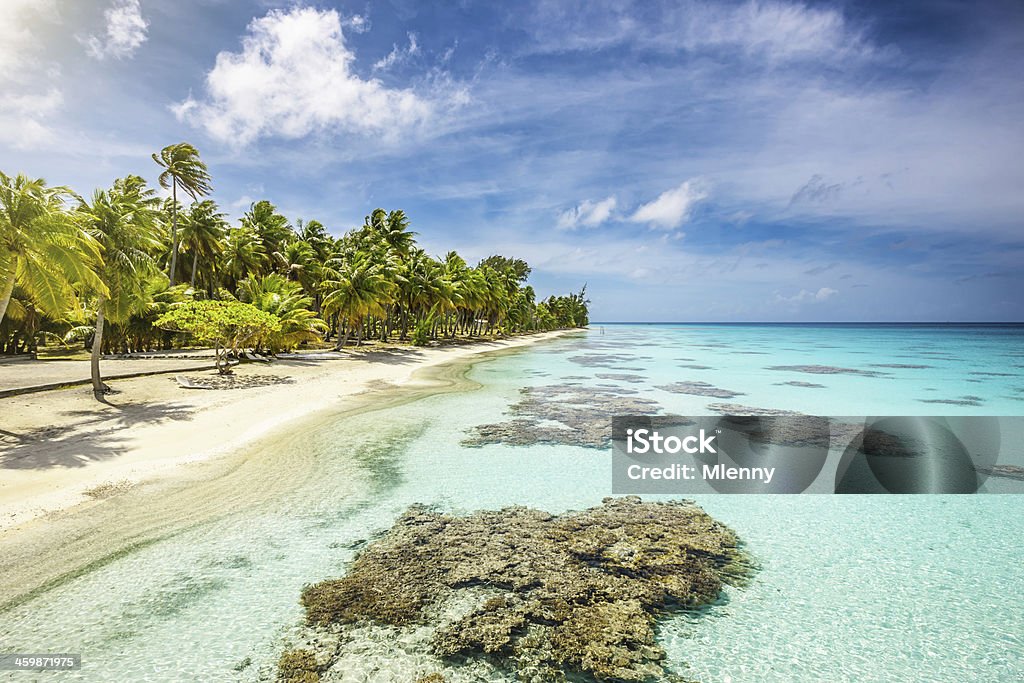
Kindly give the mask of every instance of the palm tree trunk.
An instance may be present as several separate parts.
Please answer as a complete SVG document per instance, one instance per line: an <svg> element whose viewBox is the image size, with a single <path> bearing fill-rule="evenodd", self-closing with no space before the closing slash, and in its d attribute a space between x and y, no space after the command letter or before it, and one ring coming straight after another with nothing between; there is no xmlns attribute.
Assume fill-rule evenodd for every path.
<svg viewBox="0 0 1024 683"><path fill-rule="evenodd" d="M171 287L175 286L176 266L176 261L178 248L177 239L177 226L178 224L177 213L176 188L177 182L175 177L172 181L172 234L171 238L172 244L172 250L170 263L169 278Z"/></svg>
<svg viewBox="0 0 1024 683"><path fill-rule="evenodd" d="M338 318L337 331L338 340L335 347L335 351L341 351L347 342L349 334L348 326L345 323L345 317L339 314Z"/></svg>
<svg viewBox="0 0 1024 683"><path fill-rule="evenodd" d="M11 266L11 272L3 286L3 288L0 292L0 322L2 322L11 299L15 283L17 266L17 256Z"/></svg>
<svg viewBox="0 0 1024 683"><path fill-rule="evenodd" d="M196 275L197 271L198 255L199 255L198 250L195 250L191 274L190 287L194 289L195 285Z"/></svg>
<svg viewBox="0 0 1024 683"><path fill-rule="evenodd" d="M102 346L104 326L104 313L106 298L101 296L97 309L97 313L95 329L91 354L91 374L94 396L99 400L105 392L106 388L102 381L99 364L102 351Z"/></svg>

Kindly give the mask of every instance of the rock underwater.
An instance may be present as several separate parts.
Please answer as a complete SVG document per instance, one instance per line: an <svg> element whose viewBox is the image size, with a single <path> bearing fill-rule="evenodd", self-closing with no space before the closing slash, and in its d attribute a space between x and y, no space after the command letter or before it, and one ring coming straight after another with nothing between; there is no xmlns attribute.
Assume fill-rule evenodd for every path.
<svg viewBox="0 0 1024 683"><path fill-rule="evenodd" d="M525 681L681 681L663 667L665 653L655 640L655 624L663 614L714 603L725 584L741 584L753 569L735 534L690 501L642 502L638 497L606 498L599 507L557 515L519 506L456 517L413 505L389 531L358 555L345 576L305 587L301 599L307 615L312 650L292 650L282 655L281 681L342 681L361 650L350 645L370 633L394 648L422 648L415 669L391 680L455 680L461 668L476 667L473 681L485 669Z"/></svg>

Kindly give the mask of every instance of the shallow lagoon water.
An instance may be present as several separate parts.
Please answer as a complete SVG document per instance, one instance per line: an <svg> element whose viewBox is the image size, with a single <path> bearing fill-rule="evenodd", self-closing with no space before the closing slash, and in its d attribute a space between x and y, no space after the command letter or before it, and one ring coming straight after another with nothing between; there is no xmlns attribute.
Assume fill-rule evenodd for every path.
<svg viewBox="0 0 1024 683"><path fill-rule="evenodd" d="M610 456L602 451L562 445L464 447L460 444L474 425L501 421L523 386L575 381L583 386L616 385L655 400L668 412L697 414L723 399L672 393L654 388L680 381L700 381L745 394L728 402L828 414L1022 414L1024 333L1020 328L700 326L606 326L519 352L499 354L473 366L468 375L480 388L438 395L395 407L309 426L274 457L287 458L301 451L311 476L290 495L228 517L196 526L132 551L0 615L0 642L5 650L81 652L83 670L56 674L9 674L10 680L258 681L303 621L298 595L304 584L342 574L363 541L384 530L411 503L425 503L460 512L521 503L555 512L594 505L611 492ZM1018 496L710 496L697 499L708 512L734 528L763 567L750 586L727 590L719 604L700 612L672 617L659 632L678 672L703 681L821 680L894 681L1019 680L1024 674L1024 554L1019 545L1024 523ZM408 659L390 658L368 645L366 658L352 663L351 681L411 680ZM820 374L767 368L812 364L881 374ZM641 376L645 381L608 379L614 374ZM826 388L786 385L787 380L814 383ZM878 365L924 365L928 368L882 367ZM960 403L924 403L932 398Z"/></svg>

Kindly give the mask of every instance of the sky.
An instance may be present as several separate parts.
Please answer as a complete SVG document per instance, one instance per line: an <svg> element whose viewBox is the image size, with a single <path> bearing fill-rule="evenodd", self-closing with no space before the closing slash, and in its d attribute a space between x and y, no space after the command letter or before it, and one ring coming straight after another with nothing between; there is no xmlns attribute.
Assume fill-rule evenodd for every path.
<svg viewBox="0 0 1024 683"><path fill-rule="evenodd" d="M1024 3L1010 2L834 2L659 0L476 2L272 2L265 0L1 0L0 5L0 170L30 174L87 194L130 172L157 181L151 153L182 139L197 145L214 178L214 199L236 220L254 200L268 199L293 221L318 219L337 235L357 226L375 207L406 210L423 247L436 256L455 248L472 262L494 253L526 259L534 269L531 282L541 296L587 287L594 321L1024 321Z"/></svg>

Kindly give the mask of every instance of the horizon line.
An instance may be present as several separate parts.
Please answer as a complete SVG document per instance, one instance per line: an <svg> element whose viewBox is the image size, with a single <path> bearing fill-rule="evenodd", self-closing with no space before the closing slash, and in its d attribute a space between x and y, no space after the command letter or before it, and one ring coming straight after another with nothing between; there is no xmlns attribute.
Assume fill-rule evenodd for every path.
<svg viewBox="0 0 1024 683"><path fill-rule="evenodd" d="M1024 321L591 321L589 325L656 325L660 324L665 325L964 325L1024 325Z"/></svg>

